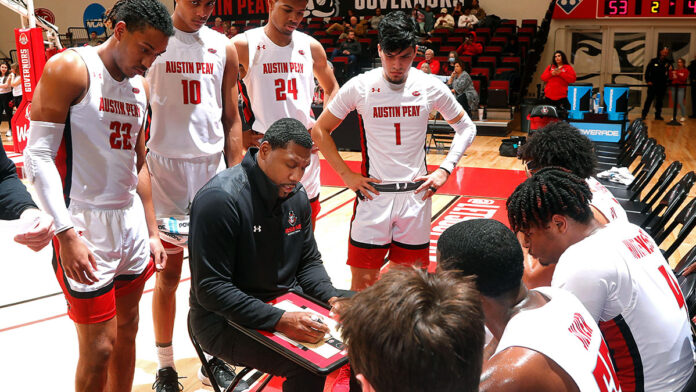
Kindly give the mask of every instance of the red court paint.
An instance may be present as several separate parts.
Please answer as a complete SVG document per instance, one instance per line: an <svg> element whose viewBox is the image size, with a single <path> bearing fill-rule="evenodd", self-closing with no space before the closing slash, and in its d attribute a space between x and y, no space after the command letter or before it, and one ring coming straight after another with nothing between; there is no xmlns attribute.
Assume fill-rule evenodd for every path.
<svg viewBox="0 0 696 392"><path fill-rule="evenodd" d="M507 198L513 192L517 185L526 179L525 171L466 167L456 167L447 182L438 190L438 194L462 195L481 196L495 198ZM324 186L345 186L341 178L333 169L326 160L321 159L321 184ZM357 161L345 161L349 168L355 172L360 173L360 169L361 162ZM437 166L429 165L427 170L432 171L438 168Z"/></svg>
<svg viewBox="0 0 696 392"><path fill-rule="evenodd" d="M432 222L431 227L429 254L429 263L428 272L435 272L436 266L436 256L437 242L441 234L449 227L461 221L480 218L495 219L507 225L509 224L504 200L473 197L461 197L454 203L434 221Z"/></svg>

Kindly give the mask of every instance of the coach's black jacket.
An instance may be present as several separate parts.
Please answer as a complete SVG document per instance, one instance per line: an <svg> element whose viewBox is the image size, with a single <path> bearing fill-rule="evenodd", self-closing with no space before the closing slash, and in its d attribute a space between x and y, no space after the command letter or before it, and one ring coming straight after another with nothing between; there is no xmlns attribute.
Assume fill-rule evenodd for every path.
<svg viewBox="0 0 696 392"><path fill-rule="evenodd" d="M298 290L325 302L337 294L324 268L313 234L310 221L311 211L306 193L300 184L284 199L279 198L278 189L258 166L256 158L259 149L250 149L240 164L216 175L195 196L191 210L189 245L191 276L190 307L195 329L199 331L229 319L249 328L272 330L284 312L264 303L292 289Z"/></svg>

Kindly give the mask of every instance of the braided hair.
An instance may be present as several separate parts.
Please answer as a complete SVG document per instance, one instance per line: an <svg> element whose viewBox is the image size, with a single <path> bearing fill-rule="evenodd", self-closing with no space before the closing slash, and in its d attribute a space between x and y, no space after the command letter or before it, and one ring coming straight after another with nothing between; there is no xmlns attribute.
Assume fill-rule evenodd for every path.
<svg viewBox="0 0 696 392"><path fill-rule="evenodd" d="M165 6L159 0L120 0L105 14L105 20L111 21L111 25L115 27L118 22L123 21L126 23L126 29L129 31L141 30L149 26L153 27L168 36L173 36L174 32L171 17Z"/></svg>
<svg viewBox="0 0 696 392"><path fill-rule="evenodd" d="M548 167L540 170L517 187L507 201L508 219L514 232L526 231L531 227L543 227L551 221L553 215L557 214L566 216L582 223L588 223L593 215L589 204L592 194L585 180L575 175L566 169L558 167Z"/></svg>
<svg viewBox="0 0 696 392"><path fill-rule="evenodd" d="M533 162L535 167L543 167L556 166L565 168L581 178L588 178L594 174L597 161L592 142L575 127L565 122L554 122L537 131L518 149L518 158L524 161Z"/></svg>

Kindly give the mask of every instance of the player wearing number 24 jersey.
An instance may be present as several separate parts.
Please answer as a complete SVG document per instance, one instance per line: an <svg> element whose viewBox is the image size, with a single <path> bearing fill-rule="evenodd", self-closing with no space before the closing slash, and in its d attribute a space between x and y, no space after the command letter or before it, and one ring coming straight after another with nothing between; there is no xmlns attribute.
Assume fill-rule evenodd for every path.
<svg viewBox="0 0 696 392"><path fill-rule="evenodd" d="M639 227L630 223L617 221L602 227L593 216L589 203L592 194L586 182L567 171L554 168L545 168L536 173L517 188L507 201L508 215L513 230L523 233L524 244L543 266L556 263L551 285L570 291L582 302L601 329L613 358L620 384L624 391L682 391L694 369L693 345L690 326L682 292L673 273L653 239Z"/></svg>

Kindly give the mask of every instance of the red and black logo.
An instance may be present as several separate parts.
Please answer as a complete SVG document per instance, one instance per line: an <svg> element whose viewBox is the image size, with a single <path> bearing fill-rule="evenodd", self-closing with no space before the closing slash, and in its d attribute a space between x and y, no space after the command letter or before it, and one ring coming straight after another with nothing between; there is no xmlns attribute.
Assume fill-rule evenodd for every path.
<svg viewBox="0 0 696 392"><path fill-rule="evenodd" d="M290 234L302 229L302 225L301 224L297 224L297 218L294 212L295 211L290 210L288 216L288 221L289 227L285 229L285 233L289 235Z"/></svg>

